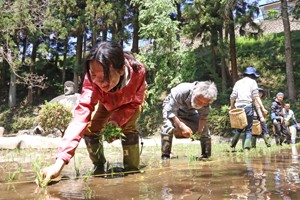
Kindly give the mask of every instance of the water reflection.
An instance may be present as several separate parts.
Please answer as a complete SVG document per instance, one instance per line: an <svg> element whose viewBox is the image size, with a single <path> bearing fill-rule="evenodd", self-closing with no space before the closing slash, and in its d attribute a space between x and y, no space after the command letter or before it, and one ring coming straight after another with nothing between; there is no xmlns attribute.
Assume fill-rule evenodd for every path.
<svg viewBox="0 0 300 200"><path fill-rule="evenodd" d="M165 186L164 184L161 191L162 195L162 199L167 200L172 200L173 198L172 190L168 185L167 183Z"/></svg>
<svg viewBox="0 0 300 200"><path fill-rule="evenodd" d="M247 176L249 181L247 187L249 190L248 194L245 196L251 199L270 199L270 192L268 192L267 185L267 177L266 170L268 170L270 161L269 158L271 157L267 156L263 158L265 159L258 160L250 158L246 154L245 159L246 166L247 172Z"/></svg>
<svg viewBox="0 0 300 200"><path fill-rule="evenodd" d="M257 151L255 156L247 153L237 153L223 157L215 158L210 161L189 161L187 157L179 157L179 159L172 159L165 163L161 163L158 155L155 161L155 156L144 154L144 159L151 157L151 162L145 170L146 172L142 174L129 175L125 177L112 179L107 179L96 177L72 179L64 180L52 185L45 190L37 189L34 183L29 183L25 184L21 183L11 184L3 184L8 182L8 171L12 172L17 171L18 165L14 162L7 162L1 163L0 172L0 183L1 199L37 199L126 199L135 200L139 199L148 200L157 199L170 200L185 199L189 200L200 199L233 199L231 200L240 199L299 199L300 193L300 180L299 173L300 169L299 160L299 146L291 144L290 148L279 150L275 153L271 153L267 151ZM22 175L20 179L29 179L33 177L32 166L28 164L22 166ZM74 176L74 170L70 164L61 175ZM91 168L87 166L81 171L84 172L85 168Z"/></svg>

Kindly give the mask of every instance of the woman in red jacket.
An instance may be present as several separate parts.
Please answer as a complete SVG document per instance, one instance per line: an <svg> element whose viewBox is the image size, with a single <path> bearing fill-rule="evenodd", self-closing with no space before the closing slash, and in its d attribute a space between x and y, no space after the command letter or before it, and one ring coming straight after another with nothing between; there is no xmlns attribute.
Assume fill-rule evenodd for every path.
<svg viewBox="0 0 300 200"><path fill-rule="evenodd" d="M122 141L123 153L123 164L126 171L139 169L139 136L136 126L136 122L141 113L146 89L145 70L143 64L136 60L134 56L128 52L123 52L122 48L119 44L112 42L103 42L92 49L86 60L85 67L86 73L83 84L81 97L75 111L73 120L69 125L62 139L62 142L58 149L57 157L54 164L41 170L42 174L46 180L57 177L63 168L70 160L73 156L81 138L84 138L91 159L94 165L94 174L105 173L104 166L106 162L103 150L103 144L99 138L101 130L107 123L111 122L118 125L126 136Z"/></svg>

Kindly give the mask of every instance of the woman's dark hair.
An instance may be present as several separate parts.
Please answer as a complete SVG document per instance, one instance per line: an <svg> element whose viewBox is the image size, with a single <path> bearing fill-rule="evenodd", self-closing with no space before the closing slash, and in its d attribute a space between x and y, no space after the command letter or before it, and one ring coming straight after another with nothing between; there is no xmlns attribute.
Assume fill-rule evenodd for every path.
<svg viewBox="0 0 300 200"><path fill-rule="evenodd" d="M135 72L137 72L141 64L136 59L130 52L124 52L122 46L119 44L115 42L111 41L105 41L95 46L90 52L86 59L84 67L90 81L91 83L91 76L89 72L90 67L89 65L90 61L95 60L99 62L103 66L104 72L104 77L105 79L109 79L109 67L111 66L117 71L119 71L123 69L124 64L126 64L125 59L126 57L126 59L132 67Z"/></svg>

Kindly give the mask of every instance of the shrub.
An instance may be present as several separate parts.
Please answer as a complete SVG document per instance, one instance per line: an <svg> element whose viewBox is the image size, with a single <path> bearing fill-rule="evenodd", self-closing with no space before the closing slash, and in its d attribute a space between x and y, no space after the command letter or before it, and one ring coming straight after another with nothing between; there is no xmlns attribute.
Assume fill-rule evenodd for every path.
<svg viewBox="0 0 300 200"><path fill-rule="evenodd" d="M31 128L34 125L35 119L34 117L19 117L18 119L14 120L14 123L12 123L11 128L13 131L17 132L18 130L22 130Z"/></svg>
<svg viewBox="0 0 300 200"><path fill-rule="evenodd" d="M72 118L71 108L68 107L58 102L52 103L45 102L45 104L39 112L38 118L39 124L43 127L46 132L50 132L55 128L59 130L62 134L63 136L66 129Z"/></svg>
<svg viewBox="0 0 300 200"><path fill-rule="evenodd" d="M231 131L229 116L228 111L228 106L226 105L221 106L223 107L217 108L212 108L211 112L210 112L208 121L208 125L212 134L220 134L221 132L225 132L230 133Z"/></svg>

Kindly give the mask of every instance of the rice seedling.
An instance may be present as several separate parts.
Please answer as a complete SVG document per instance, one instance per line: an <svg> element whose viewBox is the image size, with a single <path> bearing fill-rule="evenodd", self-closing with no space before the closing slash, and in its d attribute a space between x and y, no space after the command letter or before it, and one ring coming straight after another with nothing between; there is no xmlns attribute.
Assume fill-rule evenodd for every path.
<svg viewBox="0 0 300 200"><path fill-rule="evenodd" d="M35 180L37 185L42 188L46 188L48 184L49 182L50 184L51 179L47 180L49 179L44 179L43 175L41 174L41 170L43 167L42 163L43 161L39 158L38 158L33 162L33 166L36 176L36 180Z"/></svg>

